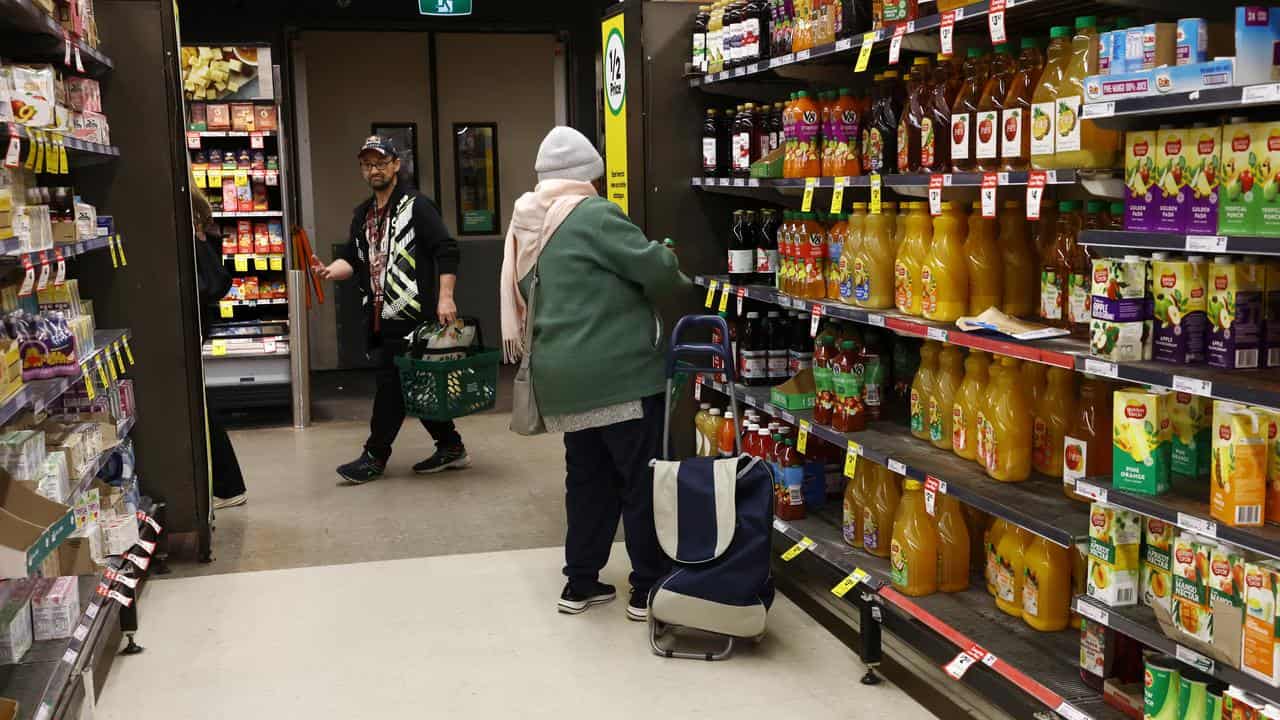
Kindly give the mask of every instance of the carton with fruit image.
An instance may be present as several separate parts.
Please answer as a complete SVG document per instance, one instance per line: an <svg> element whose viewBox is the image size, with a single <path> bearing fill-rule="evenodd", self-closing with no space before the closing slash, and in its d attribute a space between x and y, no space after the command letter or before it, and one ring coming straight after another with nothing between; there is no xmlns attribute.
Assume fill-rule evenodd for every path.
<svg viewBox="0 0 1280 720"><path fill-rule="evenodd" d="M1151 273L1153 300L1153 360L1182 364L1204 363L1208 328L1206 279L1207 265L1182 260L1152 260Z"/></svg>
<svg viewBox="0 0 1280 720"><path fill-rule="evenodd" d="M1273 522L1280 522L1280 410L1259 410L1267 416L1267 455L1268 459L1267 482L1266 520Z"/></svg>
<svg viewBox="0 0 1280 720"><path fill-rule="evenodd" d="M1213 414L1210 507L1212 517L1219 522L1234 527L1262 525L1267 488L1268 447L1267 438L1270 427L1270 418L1266 413L1224 401L1215 401Z"/></svg>
<svg viewBox="0 0 1280 720"><path fill-rule="evenodd" d="M1234 122L1224 126L1222 133L1221 184L1219 192L1219 220L1218 231L1223 234L1255 235L1260 223L1262 194L1257 182L1263 147L1259 129L1254 123Z"/></svg>
<svg viewBox="0 0 1280 720"><path fill-rule="evenodd" d="M1210 472L1212 414L1212 401L1207 398L1175 391L1171 405L1171 471L1176 486L1180 478L1186 480L1189 487L1196 487L1209 478Z"/></svg>
<svg viewBox="0 0 1280 720"><path fill-rule="evenodd" d="M1221 257L1209 265L1207 281L1208 294L1207 309L1209 324L1207 352L1209 366L1230 369L1249 369L1259 367L1262 326L1264 271L1262 265L1248 262L1235 262L1229 257Z"/></svg>
<svg viewBox="0 0 1280 720"><path fill-rule="evenodd" d="M1149 231L1155 229L1157 212L1154 186L1159 177L1156 161L1156 133L1152 131L1130 131L1125 134L1124 176L1125 180L1125 229L1131 231Z"/></svg>
<svg viewBox="0 0 1280 720"><path fill-rule="evenodd" d="M1193 234L1217 234L1219 219L1219 179L1221 168L1222 127L1197 127L1187 131L1187 138L1190 144L1189 153L1191 164L1190 196L1186 232Z"/></svg>
<svg viewBox="0 0 1280 720"><path fill-rule="evenodd" d="M1087 591L1090 596L1112 606L1136 605L1138 592L1139 555L1142 533L1140 516L1130 511L1100 503L1093 503L1090 512L1090 534Z"/></svg>
<svg viewBox="0 0 1280 720"><path fill-rule="evenodd" d="M1097 258L1092 261L1091 310L1092 318L1114 322L1132 322L1150 319L1147 299L1148 277L1148 262L1136 256L1127 256L1123 258Z"/></svg>
<svg viewBox="0 0 1280 720"><path fill-rule="evenodd" d="M1262 196L1256 234L1266 236L1280 236L1280 122L1273 121L1255 123L1256 140L1260 153L1256 181L1261 187Z"/></svg>
<svg viewBox="0 0 1280 720"><path fill-rule="evenodd" d="M1172 608L1172 548L1175 532L1172 525L1156 518L1142 518L1143 528L1143 548L1140 587L1141 604L1151 607L1161 607L1169 613Z"/></svg>
<svg viewBox="0 0 1280 720"><path fill-rule="evenodd" d="M1172 618L1175 627L1188 636L1207 644L1212 642L1214 617L1211 608L1208 577L1210 546L1192 533L1181 533L1174 540L1172 552L1173 559Z"/></svg>
<svg viewBox="0 0 1280 720"><path fill-rule="evenodd" d="M1156 158L1155 163L1159 176L1156 187L1156 213L1154 231L1161 232L1181 233L1186 231L1189 209L1189 185L1191 177L1188 159L1189 149L1186 129L1162 128L1156 133Z"/></svg>
<svg viewBox="0 0 1280 720"><path fill-rule="evenodd" d="M1244 577L1244 629L1242 667L1244 671L1273 685L1280 685L1280 644L1277 640L1280 629L1276 622L1277 608L1276 600L1277 574L1275 567L1270 562L1251 562L1245 564Z"/></svg>
<svg viewBox="0 0 1280 720"><path fill-rule="evenodd" d="M1113 483L1116 489L1137 494L1156 495L1166 493L1170 487L1171 435L1172 430L1170 412L1172 393L1141 388L1128 388L1114 392L1113 419Z"/></svg>

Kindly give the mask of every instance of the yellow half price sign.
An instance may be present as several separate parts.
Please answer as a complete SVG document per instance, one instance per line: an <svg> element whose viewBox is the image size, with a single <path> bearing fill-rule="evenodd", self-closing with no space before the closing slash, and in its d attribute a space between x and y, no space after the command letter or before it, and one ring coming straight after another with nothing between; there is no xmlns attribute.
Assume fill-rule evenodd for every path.
<svg viewBox="0 0 1280 720"><path fill-rule="evenodd" d="M135 363L133 355L129 344L128 337L126 336L121 338L121 342L127 357L128 361L130 365L134 365Z"/></svg>
<svg viewBox="0 0 1280 720"><path fill-rule="evenodd" d="M817 177L806 178L804 192L802 200L802 212L811 212L812 208L814 192L818 185L818 178Z"/></svg>
<svg viewBox="0 0 1280 720"><path fill-rule="evenodd" d="M781 555L781 560L789 562L803 552L815 546L817 544L806 536L795 545Z"/></svg>
<svg viewBox="0 0 1280 720"><path fill-rule="evenodd" d="M232 318L234 315L234 301L220 301L219 303L220 317L225 318Z"/></svg>
<svg viewBox="0 0 1280 720"><path fill-rule="evenodd" d="M728 301L732 294L733 288L729 283L725 283L722 290L718 307L718 311L722 313L727 313Z"/></svg>
<svg viewBox="0 0 1280 720"><path fill-rule="evenodd" d="M227 351L226 340L212 340L211 354L218 357L225 356Z"/></svg>
<svg viewBox="0 0 1280 720"><path fill-rule="evenodd" d="M719 284L717 280L711 280L709 285L704 304L707 309L711 309L713 306L715 294Z"/></svg>
<svg viewBox="0 0 1280 720"><path fill-rule="evenodd" d="M855 71L860 73L866 71L868 67L871 54L876 37L876 32L872 31L863 34L859 55L856 62Z"/></svg>
<svg viewBox="0 0 1280 720"><path fill-rule="evenodd" d="M234 267L237 272L244 272L248 271L248 256L244 255L236 255L234 258Z"/></svg>
<svg viewBox="0 0 1280 720"><path fill-rule="evenodd" d="M849 178L844 176L834 178L834 186L830 212L833 214L838 214L842 212L844 196L844 191L849 182Z"/></svg>
<svg viewBox="0 0 1280 720"><path fill-rule="evenodd" d="M83 378L86 391L86 395L89 400L94 400L96 396L96 392L90 375L85 372Z"/></svg>
<svg viewBox="0 0 1280 720"><path fill-rule="evenodd" d="M870 212L873 214L882 214L881 204L882 180L879 173L870 173Z"/></svg>
<svg viewBox="0 0 1280 720"><path fill-rule="evenodd" d="M267 271L269 265L268 258L260 256L256 256L254 260L255 270L260 271Z"/></svg>
<svg viewBox="0 0 1280 720"><path fill-rule="evenodd" d="M284 259L282 255L274 255L270 257L270 270L275 271L283 271L283 261Z"/></svg>
<svg viewBox="0 0 1280 720"><path fill-rule="evenodd" d="M806 453L808 439L809 435L810 425L807 421L801 420L799 422L799 426L796 445L798 452L802 455Z"/></svg>
<svg viewBox="0 0 1280 720"><path fill-rule="evenodd" d="M861 452L860 446L851 441L848 444L844 468L844 475L849 478L853 478L855 476L857 465Z"/></svg>
<svg viewBox="0 0 1280 720"><path fill-rule="evenodd" d="M847 576L838 584L832 588L832 593L836 596L842 598L850 591L860 583L869 578L869 574L860 568L855 568L855 570Z"/></svg>

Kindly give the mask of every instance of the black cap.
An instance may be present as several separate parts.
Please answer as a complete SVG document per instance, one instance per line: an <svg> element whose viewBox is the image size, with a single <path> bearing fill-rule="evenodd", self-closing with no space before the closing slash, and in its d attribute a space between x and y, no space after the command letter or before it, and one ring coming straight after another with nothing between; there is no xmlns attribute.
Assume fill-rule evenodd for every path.
<svg viewBox="0 0 1280 720"><path fill-rule="evenodd" d="M391 139L383 136L373 135L366 139L358 155L362 155L367 151L375 151L387 158L398 158L398 153Z"/></svg>

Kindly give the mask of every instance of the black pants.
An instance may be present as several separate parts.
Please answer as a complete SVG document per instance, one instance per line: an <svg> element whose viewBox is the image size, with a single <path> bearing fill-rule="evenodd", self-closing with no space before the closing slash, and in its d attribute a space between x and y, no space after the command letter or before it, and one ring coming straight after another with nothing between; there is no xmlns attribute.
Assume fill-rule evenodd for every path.
<svg viewBox="0 0 1280 720"><path fill-rule="evenodd" d="M384 462L390 458L393 444L406 416L398 370L394 363L395 356L404 354L409 346L403 337L414 329L395 328L384 328L382 347L377 350L376 389L370 427L370 435L364 449L374 457ZM422 420L423 425L436 443L438 449L460 447L463 443L461 437L452 421L434 421Z"/></svg>
<svg viewBox="0 0 1280 720"><path fill-rule="evenodd" d="M246 489L240 465L222 419L220 409L208 406L207 413L212 479L212 496L224 499L231 498L245 493Z"/></svg>
<svg viewBox="0 0 1280 720"><path fill-rule="evenodd" d="M625 544L632 564L631 587L646 594L654 583L669 572L670 563L658 543L653 516L651 460L659 456L662 439L664 404L661 394L643 399L644 418L577 432L565 433L567 530L565 548L566 563L564 574L573 582L597 581L599 572L607 563L620 518L624 520Z"/></svg>

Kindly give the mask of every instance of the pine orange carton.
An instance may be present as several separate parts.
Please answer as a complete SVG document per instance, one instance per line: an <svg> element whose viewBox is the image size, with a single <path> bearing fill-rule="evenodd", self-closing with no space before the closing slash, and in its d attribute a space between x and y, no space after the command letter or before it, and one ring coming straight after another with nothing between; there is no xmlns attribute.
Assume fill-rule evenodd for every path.
<svg viewBox="0 0 1280 720"><path fill-rule="evenodd" d="M1253 562L1245 564L1244 575L1244 628L1242 670L1273 685L1280 685L1280 625L1277 621L1277 609L1276 594L1279 576L1274 565L1267 562Z"/></svg>
<svg viewBox="0 0 1280 720"><path fill-rule="evenodd" d="M1218 522L1235 527L1259 526L1263 524L1263 511L1267 494L1268 442L1270 420L1266 412L1223 401L1215 401L1212 442L1211 479L1211 515Z"/></svg>

